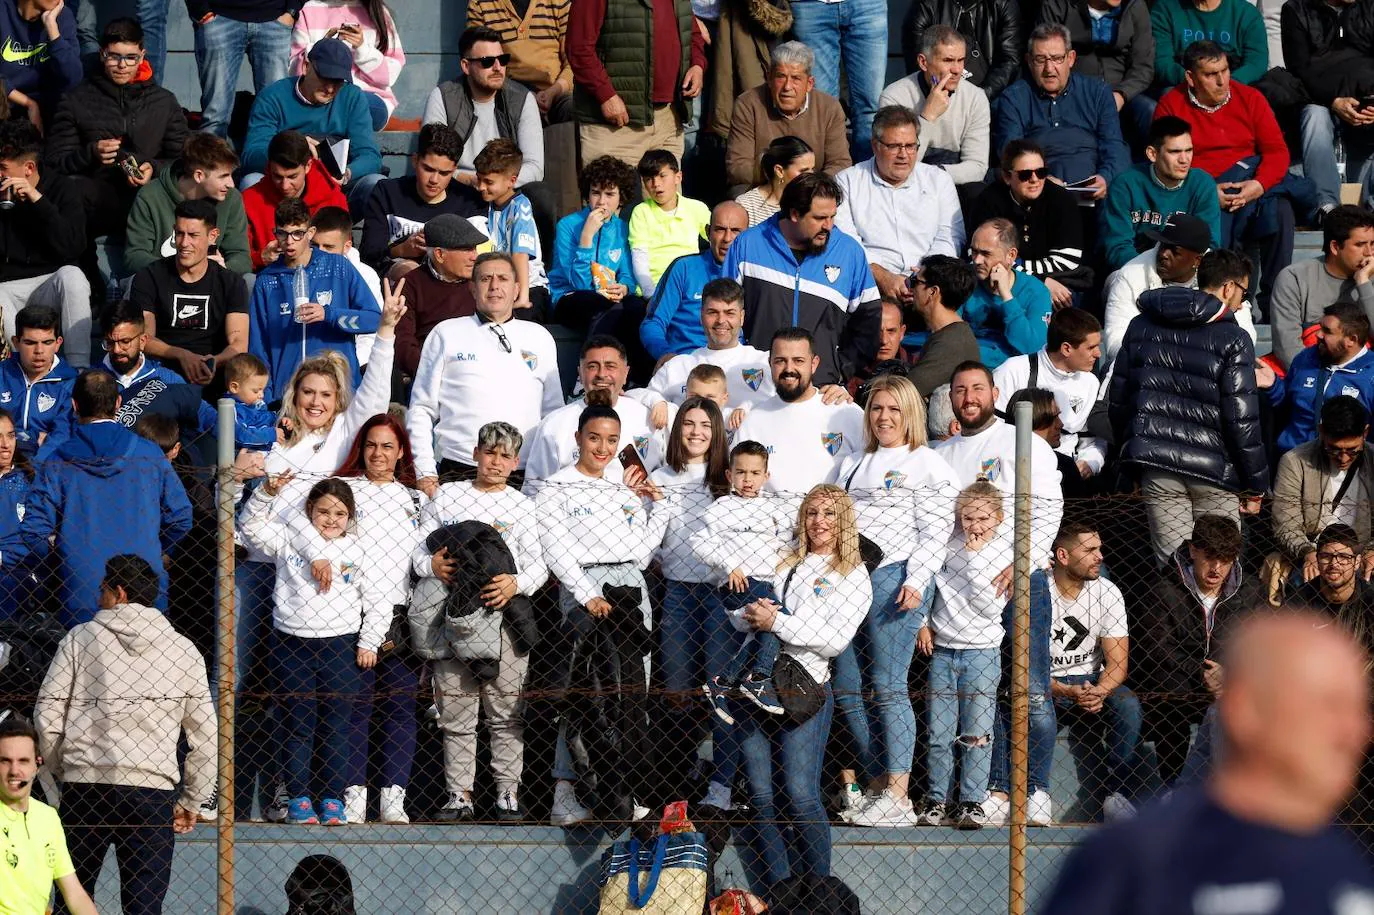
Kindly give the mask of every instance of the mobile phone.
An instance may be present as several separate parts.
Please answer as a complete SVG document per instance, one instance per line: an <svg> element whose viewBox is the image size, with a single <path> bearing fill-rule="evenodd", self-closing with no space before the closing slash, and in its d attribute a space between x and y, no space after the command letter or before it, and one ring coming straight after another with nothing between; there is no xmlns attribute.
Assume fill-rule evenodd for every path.
<svg viewBox="0 0 1374 915"><path fill-rule="evenodd" d="M637 450L633 444L628 444L618 453L618 459L624 469L628 469L633 466L638 468L643 471L646 479L648 478L648 472Z"/></svg>

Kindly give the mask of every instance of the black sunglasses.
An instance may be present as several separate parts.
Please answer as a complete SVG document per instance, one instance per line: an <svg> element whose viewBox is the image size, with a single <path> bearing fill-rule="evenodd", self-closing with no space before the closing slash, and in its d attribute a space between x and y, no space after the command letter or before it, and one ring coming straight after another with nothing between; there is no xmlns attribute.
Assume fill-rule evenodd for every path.
<svg viewBox="0 0 1374 915"><path fill-rule="evenodd" d="M508 53L504 53L499 55L478 57L474 57L464 58L470 63L474 63L485 69L491 69L496 63L500 63L502 67L508 66L512 56Z"/></svg>
<svg viewBox="0 0 1374 915"><path fill-rule="evenodd" d="M1049 172L1047 166L1034 169L1019 169L1011 172L1017 179L1023 182L1031 180L1032 176L1043 181L1048 176Z"/></svg>

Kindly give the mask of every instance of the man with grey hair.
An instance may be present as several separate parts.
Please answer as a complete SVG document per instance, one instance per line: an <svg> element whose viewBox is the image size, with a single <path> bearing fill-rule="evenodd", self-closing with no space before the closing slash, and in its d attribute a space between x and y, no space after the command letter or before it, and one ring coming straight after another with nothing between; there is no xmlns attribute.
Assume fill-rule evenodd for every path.
<svg viewBox="0 0 1374 915"><path fill-rule="evenodd" d="M815 56L811 49L799 41L789 41L774 47L765 83L740 95L734 104L726 153L727 182L741 191L758 184L759 159L771 142L783 136L795 136L805 141L814 152L816 169L832 176L852 164L846 132L844 111L834 96L816 89L813 72Z"/></svg>
<svg viewBox="0 0 1374 915"><path fill-rule="evenodd" d="M945 383L936 388L931 394L926 405L927 435L931 442L944 441L958 434L960 427L950 397L951 384Z"/></svg>
<svg viewBox="0 0 1374 915"><path fill-rule="evenodd" d="M1095 201L1105 197L1108 184L1130 165L1130 157L1122 135L1113 91L1102 79L1071 73L1076 60L1068 28L1060 24L1041 24L1031 34L1025 59L1032 78L1019 80L1008 87L999 102L994 128L994 149L1000 149L1012 139L1025 138L1037 143L1044 151L1051 179Z"/></svg>
<svg viewBox="0 0 1374 915"><path fill-rule="evenodd" d="M836 227L857 239L863 246L882 299L903 307L913 303L913 291L907 281L925 256L939 254L957 256L964 246L964 223L953 179L939 168L918 161L918 119L910 109L897 105L880 108L873 120L874 157L844 170L835 177L844 194L835 217Z"/></svg>
<svg viewBox="0 0 1374 915"><path fill-rule="evenodd" d="M886 87L879 100L881 106L902 105L918 116L919 149L916 156L919 162L944 169L956 185L984 182L988 166L991 120L989 104L984 90L963 78L967 55L967 41L952 26L937 24L925 30L917 58L918 70Z"/></svg>
<svg viewBox="0 0 1374 915"><path fill-rule="evenodd" d="M1048 321L1052 311L1051 295L1044 282L1014 267L1018 258L1018 235L1016 227L1008 220L1000 217L986 221L974 232L969 245L971 259L980 280L964 305L963 316L975 333L983 362L991 371L1011 356L1038 352L1046 346Z"/></svg>
<svg viewBox="0 0 1374 915"><path fill-rule="evenodd" d="M477 314L443 320L425 337L412 389L406 425L412 441L419 487L432 498L441 479L472 479L477 470L472 456L479 430L490 421L505 420L527 435L543 417L564 404L554 340L540 324L512 317L516 291L514 266L508 253L492 252L480 255L473 270Z"/></svg>

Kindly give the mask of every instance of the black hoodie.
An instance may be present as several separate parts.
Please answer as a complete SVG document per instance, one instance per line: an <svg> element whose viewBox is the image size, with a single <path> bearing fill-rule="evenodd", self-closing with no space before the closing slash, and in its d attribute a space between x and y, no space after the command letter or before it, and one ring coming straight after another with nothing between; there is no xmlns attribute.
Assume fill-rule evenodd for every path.
<svg viewBox="0 0 1374 915"><path fill-rule="evenodd" d="M86 246L86 232L83 201L70 179L49 171L40 171L37 189L42 196L36 203L16 202L13 208L0 211L0 282L36 277L51 273L63 266L77 263Z"/></svg>

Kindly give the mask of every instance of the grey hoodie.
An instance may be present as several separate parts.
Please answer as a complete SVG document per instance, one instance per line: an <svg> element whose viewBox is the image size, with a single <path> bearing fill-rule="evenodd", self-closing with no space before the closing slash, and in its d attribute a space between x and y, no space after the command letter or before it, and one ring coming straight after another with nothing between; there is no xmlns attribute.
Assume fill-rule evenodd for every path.
<svg viewBox="0 0 1374 915"><path fill-rule="evenodd" d="M49 770L61 781L129 786L171 790L183 781L177 761L177 743L184 728L189 748L185 761L185 780L179 804L194 811L213 791L216 772L216 720L203 658L188 639L176 632L161 612L139 604L120 604L97 613L93 619L72 629L60 644L41 689L35 713L42 753Z"/></svg>

